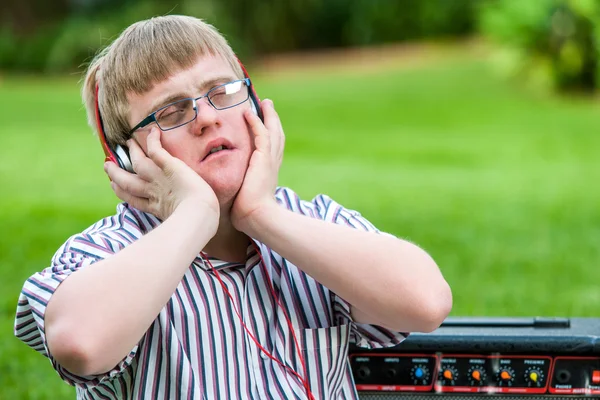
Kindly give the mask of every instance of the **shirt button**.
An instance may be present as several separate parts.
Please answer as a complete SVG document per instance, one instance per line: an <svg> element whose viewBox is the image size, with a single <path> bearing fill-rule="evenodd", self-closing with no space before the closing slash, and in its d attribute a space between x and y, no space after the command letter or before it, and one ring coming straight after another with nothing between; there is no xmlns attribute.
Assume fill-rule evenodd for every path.
<svg viewBox="0 0 600 400"><path fill-rule="evenodd" d="M267 359L268 357L268 355L263 351L261 351L260 354L262 359Z"/></svg>

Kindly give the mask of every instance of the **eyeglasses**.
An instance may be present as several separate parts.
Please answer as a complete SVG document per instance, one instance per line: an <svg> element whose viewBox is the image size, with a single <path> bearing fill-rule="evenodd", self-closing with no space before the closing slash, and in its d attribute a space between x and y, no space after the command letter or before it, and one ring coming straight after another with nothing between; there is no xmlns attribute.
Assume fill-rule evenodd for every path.
<svg viewBox="0 0 600 400"><path fill-rule="evenodd" d="M189 123L197 117L198 112L197 101L206 97L210 105L217 110L223 110L237 106L245 102L249 97L249 90L251 83L250 78L246 78L219 85L209 90L205 95L194 98L185 98L169 104L155 111L149 115L132 129L129 133L131 134L138 129L142 128L154 122L156 122L160 129L163 131L174 129Z"/></svg>

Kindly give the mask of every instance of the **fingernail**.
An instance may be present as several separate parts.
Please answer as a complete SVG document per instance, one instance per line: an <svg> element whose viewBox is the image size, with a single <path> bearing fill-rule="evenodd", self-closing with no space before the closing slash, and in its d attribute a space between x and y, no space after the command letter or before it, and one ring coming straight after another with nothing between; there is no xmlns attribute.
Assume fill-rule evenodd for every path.
<svg viewBox="0 0 600 400"><path fill-rule="evenodd" d="M108 164L108 162L105 162L103 166L105 172L107 172Z"/></svg>

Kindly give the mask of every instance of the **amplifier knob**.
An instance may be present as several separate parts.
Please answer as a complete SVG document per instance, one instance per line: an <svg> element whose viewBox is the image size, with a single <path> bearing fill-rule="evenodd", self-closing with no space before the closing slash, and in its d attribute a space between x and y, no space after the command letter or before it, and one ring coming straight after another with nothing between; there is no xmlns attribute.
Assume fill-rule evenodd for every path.
<svg viewBox="0 0 600 400"><path fill-rule="evenodd" d="M486 374L484 370L480 367L471 367L468 372L469 380L469 384L472 386L483 386L486 380Z"/></svg>
<svg viewBox="0 0 600 400"><path fill-rule="evenodd" d="M457 370L453 367L446 367L440 371L440 375L439 379L443 381L443 384L448 385L455 385L455 384L457 377Z"/></svg>
<svg viewBox="0 0 600 400"><path fill-rule="evenodd" d="M429 384L429 371L427 367L423 365L416 365L412 368L411 372L411 376L415 385L425 385Z"/></svg>
<svg viewBox="0 0 600 400"><path fill-rule="evenodd" d="M514 380L514 376L515 374L513 369L509 367L508 367L501 369L498 373L498 380L499 386L512 386Z"/></svg>
<svg viewBox="0 0 600 400"><path fill-rule="evenodd" d="M531 367L526 370L524 374L525 379L528 384L529 387L542 387L544 384L544 376L543 372L539 369L534 367Z"/></svg>
<svg viewBox="0 0 600 400"><path fill-rule="evenodd" d="M425 374L422 368L419 367L415 369L414 376L417 378L422 378L424 375Z"/></svg>

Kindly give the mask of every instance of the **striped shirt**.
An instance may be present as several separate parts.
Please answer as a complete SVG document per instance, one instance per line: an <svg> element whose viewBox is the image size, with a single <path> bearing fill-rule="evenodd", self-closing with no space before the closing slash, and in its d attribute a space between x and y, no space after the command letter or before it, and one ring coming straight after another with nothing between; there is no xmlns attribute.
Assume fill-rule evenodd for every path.
<svg viewBox="0 0 600 400"><path fill-rule="evenodd" d="M51 266L31 276L25 283L19 298L15 324L15 335L29 346L45 355L63 380L76 387L77 399L308 399L303 383L289 369L304 377L306 372L314 399L358 399L347 356L350 341L364 348L378 348L396 345L406 337L406 333L393 332L377 326L353 323L349 304L264 244L256 241L249 247L245 264L226 263L212 258L208 263L199 255L190 266L172 296L139 342L124 359L109 372L94 376L76 376L60 366L49 352L45 341L44 320L46 306L55 290L71 273L112 255L138 239L161 223L155 217L123 203L118 206L116 215L101 220L81 233L70 237L54 255ZM325 195L320 195L309 201L304 201L288 188L277 188L276 197L279 204L296 213L366 231L380 232L358 213L344 208ZM250 337L241 320L260 345L288 368L271 359ZM298 354L298 346L302 352L304 368Z"/></svg>

